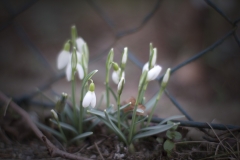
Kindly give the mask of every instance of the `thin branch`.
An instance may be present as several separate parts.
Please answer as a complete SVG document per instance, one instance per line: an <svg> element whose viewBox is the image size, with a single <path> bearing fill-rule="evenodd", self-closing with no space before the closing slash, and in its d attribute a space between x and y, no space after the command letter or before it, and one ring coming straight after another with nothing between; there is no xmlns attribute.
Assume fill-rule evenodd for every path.
<svg viewBox="0 0 240 160"><path fill-rule="evenodd" d="M69 153L66 152L59 149L49 141L45 135L41 132L33 122L32 120L25 110L24 110L15 103L12 100L9 105L9 107L10 107L20 115L22 116L22 117L26 122L26 123L32 130L35 134L46 146L49 152L52 157L59 157L67 158L75 160L90 160L90 159L82 157ZM8 102L8 97L6 96L0 91L0 101L2 101L6 103Z"/></svg>

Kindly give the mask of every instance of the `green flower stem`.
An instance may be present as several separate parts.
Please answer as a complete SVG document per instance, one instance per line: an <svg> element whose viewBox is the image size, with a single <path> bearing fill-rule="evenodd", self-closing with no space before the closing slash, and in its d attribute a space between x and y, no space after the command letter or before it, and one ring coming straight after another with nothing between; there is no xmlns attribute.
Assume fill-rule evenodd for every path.
<svg viewBox="0 0 240 160"><path fill-rule="evenodd" d="M153 107L151 111L150 115L148 119L146 127L147 126L148 126L151 120L156 107L158 102L162 95L164 91L165 87L161 87L159 93L158 91L158 95L156 99Z"/></svg>
<svg viewBox="0 0 240 160"><path fill-rule="evenodd" d="M109 107L109 70L107 67L106 72L106 78L105 82L106 92L106 104L108 109Z"/></svg>
<svg viewBox="0 0 240 160"><path fill-rule="evenodd" d="M80 103L80 107L79 122L79 133L81 134L83 131L83 121L84 111L84 107L82 106L83 98L85 87L86 86L82 86L81 91Z"/></svg>
<svg viewBox="0 0 240 160"><path fill-rule="evenodd" d="M135 106L133 111L132 120L130 128L129 136L128 140L129 144L131 144L133 133L135 129L133 128L135 128L136 114L137 108L139 97L138 97L136 101Z"/></svg>
<svg viewBox="0 0 240 160"><path fill-rule="evenodd" d="M135 131L136 123L136 115L137 107L139 103L139 102L141 99L143 93L142 93L144 90L145 83L147 83L146 80L147 74L146 70L145 73L144 71L140 79L140 80L139 84L140 83L138 91L138 96L136 101L135 104L132 116L132 119L129 133L128 142L130 145L132 140L132 139L134 131Z"/></svg>
<svg viewBox="0 0 240 160"><path fill-rule="evenodd" d="M67 139L64 133L60 124L58 120L57 121L58 127L63 137L65 143L67 143Z"/></svg>
<svg viewBox="0 0 240 160"><path fill-rule="evenodd" d="M117 110L118 124L118 129L121 130L120 121L121 123L120 114L120 94L118 94L117 103L118 112Z"/></svg>
<svg viewBox="0 0 240 160"><path fill-rule="evenodd" d="M75 83L76 83L74 75L74 71L72 69L72 79L71 77L72 81L71 79L72 89L72 100L73 112L74 116L73 117L74 121L74 125L77 127L78 126L77 123L77 112L76 107L75 92Z"/></svg>

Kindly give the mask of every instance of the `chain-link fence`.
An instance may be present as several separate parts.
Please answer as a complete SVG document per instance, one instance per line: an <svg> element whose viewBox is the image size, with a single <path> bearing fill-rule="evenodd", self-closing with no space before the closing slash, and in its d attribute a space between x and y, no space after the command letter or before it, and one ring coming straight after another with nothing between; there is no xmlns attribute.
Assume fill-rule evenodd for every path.
<svg viewBox="0 0 240 160"><path fill-rule="evenodd" d="M229 18L228 14L217 5L215 1L207 0L201 2L193 1L178 2L174 1L168 2L159 0L147 2L137 2L144 4L137 9L140 11L142 6L146 5L141 12L134 14L138 15L137 18L133 15L129 15L132 21L124 21L124 18L117 19L116 17L121 15L116 14L115 8L110 9L116 3L110 2L104 2L93 0L88 1L82 1L78 2L79 7L81 4L80 10L84 10L84 6L88 9L84 13L89 15L78 21L78 16L82 16L74 13L76 6L71 9L69 4L70 2L62 2L61 6L65 5L70 8L66 12L73 12L67 15L73 15L68 19L68 17L64 17L65 13L51 17L68 21L65 27L70 27L68 24L74 21L80 33L84 37L86 31L91 32L91 28L98 28L97 23L104 25L111 34L106 34L107 38L103 38L104 42L106 39L106 44L93 50L97 50L90 58L90 65L94 65L94 67L104 66L103 61L111 47L121 48L125 47L124 40L131 41L133 39L127 39L128 35L136 34L147 28L146 26L158 12L158 16L162 12L158 10L164 10L164 12L173 12L176 7L166 9L166 5L173 5L171 3L177 3L174 5L186 5L180 3L189 3L195 6L195 10L203 8L201 12L215 12L219 15L211 19L218 21L224 19L228 23L223 30L226 31L224 35L216 40L213 40L209 37L207 32L205 36L208 37L209 44L206 48L195 54L188 56L187 60L181 62L174 66L168 66L172 68L171 74L173 75L186 65L199 60L205 55L209 54L224 43L227 39L233 39L232 43L236 43L240 48L240 41L238 35L239 31L238 27L240 20L239 12L236 12L233 17L239 16L233 20ZM30 58L35 58L43 69L36 68L43 76L46 71L45 77L52 77L50 78L44 78L39 82L33 85L38 85L38 89L42 91L51 90L51 86L60 81L65 76L64 73L58 74L57 73L54 68L54 64L49 64L57 55L55 54L47 55L42 52L41 46L47 46L44 42L39 42L39 34L31 32L31 26L25 25L30 21L37 19L40 21L49 20L47 16L51 16L51 13L45 13L45 10L41 11L42 17L37 17L34 15L25 15L30 13L25 11L30 10L39 10L37 6L41 6L45 2L40 2L35 0L12 2L14 1L1 0L1 6L3 13L0 28L1 37L5 37L1 39L1 58L2 63L7 58L14 64L18 63L18 57L22 56L17 54L17 57L9 57L5 55L9 51L5 51L3 45L7 44L7 42L11 43L12 41L6 38L9 34L5 33L12 31L11 35L15 42L20 41L21 45L27 48L32 55ZM181 121L181 125L192 127L205 128L211 128L207 124L194 121L194 119L180 104L176 98L168 91L164 91L169 99L182 114L184 114L189 121ZM39 94L39 91L32 91L26 90L28 92L13 98L19 104L23 104L25 103L49 107L53 107L53 104L35 100L34 97ZM136 54L129 46L129 58L133 64L141 70L143 64L144 56ZM55 32L54 35L63 34L64 39L68 38L68 33L55 33L60 31L61 25L65 22L59 23L49 27L50 32ZM59 1L48 2L47 9L48 12L52 6L52 11L60 13L61 8L58 5ZM3 82L5 80L3 77L2 83L9 84L4 87L9 87L13 82L15 85L22 85L17 79L10 82ZM125 14L130 13L131 7L137 7L135 2L129 2ZM211 124L214 129L226 129L226 125L216 124ZM81 27L81 23L85 22L88 23L92 19L97 22L87 25L87 27ZM118 8L121 13L126 10L123 10L125 3L121 4ZM51 53L60 50L60 43L55 48L59 49L50 49ZM93 30L92 36L87 41L94 41L94 35L97 30ZM56 37L51 39L55 45L59 42ZM239 2L232 1L230 2L225 2L225 4L232 3L239 6ZM227 125L227 128L232 129L236 128L238 126ZM25 61L20 63L23 64L27 61L31 61L29 57L25 57ZM160 76L156 81L160 84L163 76ZM170 17L165 21L177 21L176 19L172 19ZM93 13L97 15L98 19L91 17ZM153 121L159 121L162 119L154 118ZM89 42L91 52L91 47L96 48L96 46L92 46ZM159 34L154 32L159 29L155 29L152 34ZM115 12L115 17L113 16L111 11ZM232 52L230 48L225 52ZM133 23L136 18L137 25ZM137 42L138 35L134 38ZM41 31L39 28L33 31ZM42 35L53 33L41 33ZM37 40L37 42L40 46L35 45ZM122 52L119 48L117 52ZM3 76L8 74L4 72ZM30 32L32 36L28 36ZM8 46L12 49L13 46ZM234 52L239 52L239 47L237 51ZM236 67L235 70L240 69ZM39 86L40 83L44 83L43 84ZM11 94L11 92L6 93ZM152 35L144 35L148 36Z"/></svg>

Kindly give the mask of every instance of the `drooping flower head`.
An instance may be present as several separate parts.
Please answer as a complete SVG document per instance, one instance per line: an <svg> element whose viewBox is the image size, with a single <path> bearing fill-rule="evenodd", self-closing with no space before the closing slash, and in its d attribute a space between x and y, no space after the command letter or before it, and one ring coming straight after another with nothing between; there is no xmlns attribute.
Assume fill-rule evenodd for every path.
<svg viewBox="0 0 240 160"><path fill-rule="evenodd" d="M121 77L125 77L125 73L123 71L121 76L120 73L121 75L121 70L117 63L113 62L112 61L113 69L114 70L112 74L112 79L115 84L118 84L121 78Z"/></svg>
<svg viewBox="0 0 240 160"><path fill-rule="evenodd" d="M96 96L94 90L95 92L95 86L93 82L91 82L90 86L89 84L89 89L84 98L82 104L83 107L87 107L90 106L94 108L96 105Z"/></svg>

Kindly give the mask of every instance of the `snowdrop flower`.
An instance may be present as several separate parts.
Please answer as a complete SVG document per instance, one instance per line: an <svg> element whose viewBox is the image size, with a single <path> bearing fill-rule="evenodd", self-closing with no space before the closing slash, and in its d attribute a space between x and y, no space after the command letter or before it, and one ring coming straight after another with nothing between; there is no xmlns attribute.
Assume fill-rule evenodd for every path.
<svg viewBox="0 0 240 160"><path fill-rule="evenodd" d="M91 107L92 107L94 108L96 104L96 96L94 90L95 90L95 86L93 82L91 82L90 86L89 84L89 89L84 98L82 104L83 107L87 107L91 105Z"/></svg>
<svg viewBox="0 0 240 160"><path fill-rule="evenodd" d="M155 48L154 47L153 51L152 55L153 54L152 56L150 69L154 66L155 66L157 58L157 49ZM151 56L150 57L151 59Z"/></svg>
<svg viewBox="0 0 240 160"><path fill-rule="evenodd" d="M118 84L120 80L121 77L125 77L125 73L123 72L122 71L122 75L120 78L121 70L118 65L117 63L113 62L112 61L114 71L113 71L112 75L112 79L115 84Z"/></svg>
<svg viewBox="0 0 240 160"><path fill-rule="evenodd" d="M162 87L166 87L167 84L169 80L171 70L172 69L168 68L163 78L162 82L161 86L162 84Z"/></svg>
<svg viewBox="0 0 240 160"><path fill-rule="evenodd" d="M126 47L125 46L124 51L122 56L121 67L124 71L125 68L128 56L128 48Z"/></svg>
<svg viewBox="0 0 240 160"><path fill-rule="evenodd" d="M76 39L77 50L81 53L83 52L83 46L85 45L85 41L81 38L80 37Z"/></svg>
<svg viewBox="0 0 240 160"><path fill-rule="evenodd" d="M124 77L121 77L121 79L119 83L118 82L118 86L117 90L119 95L121 95L122 91L124 87L125 79Z"/></svg>
<svg viewBox="0 0 240 160"><path fill-rule="evenodd" d="M59 54L57 60L57 67L58 69L62 69L68 64L70 56L71 55L69 51L70 49L70 45L69 41L65 43L64 48Z"/></svg>
<svg viewBox="0 0 240 160"><path fill-rule="evenodd" d="M52 109L51 111L53 116L56 121L58 121L58 116L56 112Z"/></svg>
<svg viewBox="0 0 240 160"><path fill-rule="evenodd" d="M147 81L151 81L157 78L162 69L161 66L157 65L155 66L151 69L148 71L147 77Z"/></svg>
<svg viewBox="0 0 240 160"><path fill-rule="evenodd" d="M71 80L72 72L72 55L74 55L69 52L70 48L70 45L69 40L66 44L65 42L64 48L59 54L57 60L57 68L60 69L64 69L62 68L66 67L66 71L65 71L68 82L69 81ZM82 55L81 54L81 53L76 50L75 50L77 58L76 65L76 70L78 73L80 79L83 79L84 75L83 69L81 65L80 64Z"/></svg>
<svg viewBox="0 0 240 160"><path fill-rule="evenodd" d="M72 77L72 68L73 70L72 65L72 58L73 54L71 54L69 59L68 62L66 69L66 77L68 81L70 81ZM78 63L80 58L81 58L81 53L80 55L77 51L76 56L77 54L77 61L75 71L79 72L78 73L79 79L83 79L84 75L84 72L82 66Z"/></svg>

